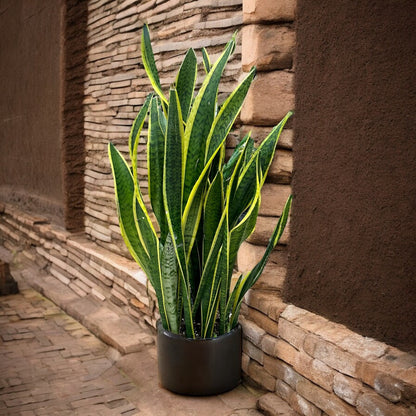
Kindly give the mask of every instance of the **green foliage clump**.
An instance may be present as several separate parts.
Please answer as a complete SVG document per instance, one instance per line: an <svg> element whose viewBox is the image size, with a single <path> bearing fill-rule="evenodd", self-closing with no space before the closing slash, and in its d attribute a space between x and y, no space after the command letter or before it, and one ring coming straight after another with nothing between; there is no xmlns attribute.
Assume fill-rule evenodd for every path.
<svg viewBox="0 0 416 416"><path fill-rule="evenodd" d="M225 66L235 47L235 36L230 40L218 60L212 65L204 48L203 59L206 75L198 94L194 93L197 74L197 58L192 48L187 53L167 98L162 91L150 41L148 26L143 29L141 48L144 66L154 90L146 99L133 124L129 138L130 166L113 144L109 143L109 153L115 185L115 192L121 233L132 256L146 274L156 293L161 318L164 328L174 333L184 332L186 337L211 337L228 332L237 325L240 307L244 296L260 276L271 252L281 237L288 218L291 202L290 196L261 260L251 271L240 276L235 286L231 289L231 279L239 247L254 230L260 204L260 192L274 155L279 136L291 112L273 129L265 140L256 148L250 134L243 138L228 161L224 158L226 138L240 110L255 73L254 67L219 108L217 101L218 87ZM137 151L140 133L147 116L148 120L147 152L148 186L151 205L159 226L156 231L145 205L137 175Z"/></svg>

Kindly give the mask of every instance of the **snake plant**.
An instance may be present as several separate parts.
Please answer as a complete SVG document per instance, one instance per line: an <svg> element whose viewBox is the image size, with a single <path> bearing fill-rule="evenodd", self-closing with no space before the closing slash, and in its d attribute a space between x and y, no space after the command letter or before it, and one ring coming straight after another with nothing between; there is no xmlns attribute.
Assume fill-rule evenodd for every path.
<svg viewBox="0 0 416 416"><path fill-rule="evenodd" d="M291 202L289 197L260 262L249 272L241 275L233 288L231 282L238 250L243 241L253 232L260 205L261 189L272 161L279 136L291 113L289 112L257 148L249 134L242 139L229 159L224 158L226 138L239 112L255 73L254 67L220 106L217 101L219 83L226 64L235 47L235 34L213 65L203 48L203 60L206 76L199 90L196 94L197 58L192 48L187 53L167 97L163 93L153 54L148 27L144 25L141 42L141 50L144 67L154 90L146 99L132 126L129 138L130 165L113 144L109 143L109 155L114 179L116 200L121 234L133 258L146 274L156 293L161 320L165 330L192 338L207 338L226 333L236 326L243 297L258 279L264 268L269 256L282 234L288 218ZM148 191L152 208L157 224L151 220L137 175L137 152L140 134L146 118L148 124L147 147Z"/></svg>

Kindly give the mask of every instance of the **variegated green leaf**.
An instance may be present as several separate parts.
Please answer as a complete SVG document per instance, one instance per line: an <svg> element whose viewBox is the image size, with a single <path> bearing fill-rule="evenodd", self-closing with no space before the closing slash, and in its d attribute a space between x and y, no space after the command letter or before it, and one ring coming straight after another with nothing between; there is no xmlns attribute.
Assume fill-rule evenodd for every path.
<svg viewBox="0 0 416 416"><path fill-rule="evenodd" d="M202 52L204 68L207 75L210 71L212 66L211 63L210 58L206 49L207 48L202 48Z"/></svg>
<svg viewBox="0 0 416 416"><path fill-rule="evenodd" d="M200 283L193 307L193 314L196 315L196 309L201 303L203 311L202 315L207 317L207 311L212 300L215 291L214 288L217 287L219 278L215 273L218 263L223 242L224 228L227 225L226 220L227 214L225 210L224 210L221 218L216 230L208 256L203 269Z"/></svg>
<svg viewBox="0 0 416 416"><path fill-rule="evenodd" d="M179 271L182 282L181 288L183 297L184 307L184 315L186 327L186 334L189 338L195 336L192 319L191 306L190 290L182 224L182 163L183 123L178 95L176 90L171 88L170 92L169 107L165 145L164 158L163 187L163 197L165 210L169 231L172 237L172 241L178 262Z"/></svg>
<svg viewBox="0 0 416 416"><path fill-rule="evenodd" d="M187 261L190 261L190 258L194 245L200 225L202 212L205 193L205 189L207 185L206 181L201 181L199 187L193 195L191 202L187 207L187 210L184 212L182 220L182 227L184 231L184 237L186 252Z"/></svg>
<svg viewBox="0 0 416 416"><path fill-rule="evenodd" d="M222 172L218 172L214 180L210 186L206 195L206 199L204 204L203 225L203 251L202 266L204 266L208 257L208 255L213 243L214 237L217 231L217 228L222 216L224 205L223 179Z"/></svg>
<svg viewBox="0 0 416 416"><path fill-rule="evenodd" d="M221 108L213 123L207 140L207 144L205 156L205 164L210 158L217 151L218 147L222 145L230 130L235 120L241 109L244 100L256 73L255 69L254 67L240 84L230 95L224 103Z"/></svg>
<svg viewBox="0 0 416 416"><path fill-rule="evenodd" d="M261 186L262 186L270 166L272 162L279 136L287 120L288 120L292 113L290 111L285 117L272 131L261 144L257 150L253 154L240 176L235 193L230 204L230 215L229 219L232 227L236 224L242 213L244 213L253 197L256 190L257 163L259 164L261 175L263 179Z"/></svg>
<svg viewBox="0 0 416 416"><path fill-rule="evenodd" d="M193 103L187 122L184 139L184 153L186 156L186 163L184 183L184 202L186 203L189 195L204 167L204 161L206 150L206 140L210 131L215 115L216 105L216 99L221 75L230 56L235 47L235 39L233 38L227 45L224 51L212 68L206 77Z"/></svg>
<svg viewBox="0 0 416 416"><path fill-rule="evenodd" d="M233 267L234 266L239 248L244 241L249 237L254 230L259 210L260 204L260 189L258 189L256 193L255 197L245 215L241 221L231 230L230 235L229 262L230 271Z"/></svg>
<svg viewBox="0 0 416 416"><path fill-rule="evenodd" d="M164 162L165 136L161 126L160 117L165 117L160 114L158 103L159 103L159 99L155 97L151 101L148 133L147 152L149 196L153 210L158 222L161 234L161 242L165 241L168 230L164 205L163 200L163 176Z"/></svg>
<svg viewBox="0 0 416 416"><path fill-rule="evenodd" d="M150 273L149 260L149 256L137 231L134 215L134 211L135 193L133 177L127 163L123 157L113 144L109 142L108 150L114 181L115 195L120 227L123 238L130 253L135 260L146 273L152 282L152 276L148 274Z"/></svg>
<svg viewBox="0 0 416 416"><path fill-rule="evenodd" d="M252 270L244 276L234 290L238 291L237 292L234 298L234 303L231 312L231 327L235 326L238 320L238 315L242 300L247 292L257 281L263 271L269 257L273 249L274 249L282 235L286 225L289 215L292 202L292 196L289 196L282 213L267 246L264 254L262 258Z"/></svg>
<svg viewBox="0 0 416 416"><path fill-rule="evenodd" d="M162 91L158 73L151 44L149 30L146 24L143 27L141 42L141 51L144 67L154 90L159 96L163 102L167 104L167 100L164 95Z"/></svg>
<svg viewBox="0 0 416 416"><path fill-rule="evenodd" d="M141 109L135 119L131 128L129 136L129 148L130 158L132 162L132 165L137 164L137 150L140 137L140 133L144 123L152 96L150 93L146 98Z"/></svg>
<svg viewBox="0 0 416 416"><path fill-rule="evenodd" d="M188 115L194 92L195 85L197 72L197 61L196 56L193 49L189 49L183 61L177 76L176 81L176 87L181 107L181 110L184 122L187 122Z"/></svg>
<svg viewBox="0 0 416 416"><path fill-rule="evenodd" d="M225 224L223 231L223 246L219 263L219 267L217 269L217 273L219 273L220 282L219 291L219 317L220 315L219 324L219 334L223 334L226 333L227 324L228 320L227 309L227 301L230 294L230 289L232 273L232 269L230 269L230 236L229 229L228 216L226 212ZM228 204L226 208L227 211Z"/></svg>
<svg viewBox="0 0 416 416"><path fill-rule="evenodd" d="M244 151L248 141L250 138L250 134L247 134L238 144L234 150L230 158L223 168L224 183L228 185L231 178L241 158L241 156Z"/></svg>
<svg viewBox="0 0 416 416"><path fill-rule="evenodd" d="M176 306L177 308L178 284L178 271L176 255L170 234L169 233L162 251L161 260L161 288L163 291L163 303L162 307L167 318L168 326L168 330L174 333L178 333L179 331Z"/></svg>

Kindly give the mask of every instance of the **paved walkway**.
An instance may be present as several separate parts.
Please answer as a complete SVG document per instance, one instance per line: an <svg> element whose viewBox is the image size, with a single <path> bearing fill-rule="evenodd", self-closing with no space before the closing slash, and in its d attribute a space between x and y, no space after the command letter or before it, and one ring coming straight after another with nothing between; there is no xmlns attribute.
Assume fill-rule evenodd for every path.
<svg viewBox="0 0 416 416"><path fill-rule="evenodd" d="M258 416L262 414L256 410L256 400L262 393L240 386L232 391L218 396L199 398L178 396L160 388L157 381L155 345L147 345L140 351L121 356L119 352L101 341L80 324L51 302L32 289L26 287L18 294L0 298L0 415L19 415L23 416L44 415L83 415L189 416Z"/></svg>

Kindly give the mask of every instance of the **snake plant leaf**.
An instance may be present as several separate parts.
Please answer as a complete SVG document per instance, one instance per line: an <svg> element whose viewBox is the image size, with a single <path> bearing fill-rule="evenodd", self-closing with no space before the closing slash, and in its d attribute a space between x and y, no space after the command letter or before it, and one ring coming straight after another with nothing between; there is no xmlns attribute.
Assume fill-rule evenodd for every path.
<svg viewBox="0 0 416 416"><path fill-rule="evenodd" d="M182 156L183 126L179 101L177 91L171 87L170 94L169 107L167 129L164 153L163 180L163 196L165 211L170 233L171 231L174 247L179 249L179 253L184 253L183 234L181 225L182 211ZM185 256L181 254L178 255L179 266L183 269L183 272L186 276Z"/></svg>
<svg viewBox="0 0 416 416"><path fill-rule="evenodd" d="M215 116L216 104L216 100L220 79L225 66L231 54L235 47L235 37L227 45L221 55L211 69L209 73L205 78L201 87L193 103L187 122L184 138L184 153L186 156L186 162L184 184L184 192L183 196L185 203L189 195L204 167L204 161L206 150L206 139L209 133Z"/></svg>
<svg viewBox="0 0 416 416"><path fill-rule="evenodd" d="M184 122L186 122L194 93L197 71L197 59L194 51L191 47L188 51L182 63L177 76L176 81L176 87L178 94L179 99L181 106L182 117Z"/></svg>
<svg viewBox="0 0 416 416"><path fill-rule="evenodd" d="M253 154L241 174L239 180L234 196L231 201L230 208L230 223L233 227L247 208L254 195L256 188L257 162L257 157L263 180L260 186L262 186L272 161L280 134L287 121L292 114L292 112L288 112L281 122L276 126L256 150Z"/></svg>
<svg viewBox="0 0 416 416"><path fill-rule="evenodd" d="M260 188L258 185L254 199L242 220L231 230L230 235L229 260L229 266L231 270L235 263L238 251L242 243L251 235L255 228L257 218L259 210L261 198Z"/></svg>
<svg viewBox="0 0 416 416"><path fill-rule="evenodd" d="M165 136L161 126L161 118L165 116L159 109L159 97L154 97L151 101L148 133L147 150L148 178L148 183L149 195L153 211L157 219L159 225L161 236L161 242L165 241L168 231L163 199L163 176L164 162Z"/></svg>
<svg viewBox="0 0 416 416"><path fill-rule="evenodd" d="M164 136L166 136L167 124L167 120L164 112L162 108L162 106L158 106L158 120L160 128L163 133ZM158 102L159 104L159 101Z"/></svg>
<svg viewBox="0 0 416 416"><path fill-rule="evenodd" d="M219 334L224 334L226 330L228 318L227 311L227 300L229 296L230 292L230 288L232 275L232 265L230 269L230 238L228 218L228 213L226 213L225 224L223 231L223 247L217 271L221 277L219 291ZM226 205L226 212L229 206Z"/></svg>
<svg viewBox="0 0 416 416"><path fill-rule="evenodd" d="M223 168L224 183L228 185L232 175L235 170L237 164L241 157L241 155L244 151L248 141L250 137L250 134L247 134L237 145L232 154L230 158Z"/></svg>
<svg viewBox="0 0 416 416"><path fill-rule="evenodd" d="M248 163L255 151L255 144L253 139L250 139L246 146L244 159L243 166L245 167Z"/></svg>
<svg viewBox="0 0 416 416"><path fill-rule="evenodd" d="M198 93L194 96L197 72L196 56L192 49L187 52L167 99L163 93L150 40L149 28L145 24L141 39L141 48L144 67L155 92L147 97L130 130L128 146L131 164L110 143L109 154L114 179L116 200L121 233L132 256L146 274L155 291L163 327L174 333L180 333L184 329L186 337L195 338L197 325L202 337L210 337L229 332L236 324L243 297L259 277L273 248L277 243L286 224L291 200L287 203L263 257L253 270L241 276L231 291L232 272L240 244L253 232L260 205L261 189L274 154L279 135L289 115L276 127L257 149L249 133L236 148L229 161L225 161L225 140L237 117L255 74L254 68L221 105L217 104L219 83L226 64L235 48L235 36L229 41L213 66L205 48L202 53L206 76ZM160 229L159 236L149 216L139 184L137 153L139 138L148 113L149 119L147 147L148 187L151 205Z"/></svg>
<svg viewBox="0 0 416 416"><path fill-rule="evenodd" d="M211 184L207 192L204 206L203 229L203 249L202 266L204 267L210 250L212 246L215 234L219 223L221 219L224 203L223 180L222 172L218 172L214 180Z"/></svg>
<svg viewBox="0 0 416 416"><path fill-rule="evenodd" d="M167 127L164 156L163 187L163 197L167 223L178 262L179 272L182 281L181 288L183 297L184 315L186 327L186 334L189 338L195 336L193 325L190 289L182 225L182 198L183 186L182 181L183 127L183 123L178 95L176 89L171 88L169 99Z"/></svg>
<svg viewBox="0 0 416 416"><path fill-rule="evenodd" d="M203 325L203 329L202 335L206 338L212 338L214 331L217 318L220 301L220 285L217 285L214 289L214 291L211 304L209 305L208 312L206 319ZM220 272L216 272L217 275Z"/></svg>
<svg viewBox="0 0 416 416"><path fill-rule="evenodd" d="M149 94L146 98L144 103L136 118L135 119L130 132L129 139L129 147L130 157L132 168L133 176L136 192L141 195L139 185L137 179L137 153L140 136L141 131L146 117L151 99L153 94Z"/></svg>
<svg viewBox="0 0 416 416"><path fill-rule="evenodd" d="M240 111L249 88L255 76L256 72L255 68L252 68L250 72L235 90L234 90L223 104L212 125L207 141L207 145L205 157L205 164L207 162L225 140L236 118Z"/></svg>
<svg viewBox="0 0 416 416"><path fill-rule="evenodd" d="M196 181L191 192L188 197L184 212L186 218L191 206L195 206L195 202L194 199L199 195L200 185L204 182L207 173L219 152L223 150L223 145L234 121L238 114L250 84L255 74L254 68L249 75L245 79L228 98L222 107L214 122L209 138L207 141L211 143L209 154L209 158L206 162L204 167ZM219 158L218 164L222 164L223 156ZM186 183L187 177L185 174L185 181L184 188L186 188Z"/></svg>
<svg viewBox="0 0 416 416"><path fill-rule="evenodd" d="M232 162L229 167L228 164L224 167L224 171L226 167L227 169L226 177L228 178L226 184L226 201L229 210L230 202L234 197L238 182L239 175L243 168L246 158L247 153L250 152L254 142L251 138L249 133L236 148L234 153L239 156L236 162L232 161L231 157L229 162ZM231 172L231 165L233 169Z"/></svg>
<svg viewBox="0 0 416 416"><path fill-rule="evenodd" d="M219 259L219 257L223 242L224 228L227 224L226 221L227 213L225 209L218 224L207 259L203 268L201 279L193 307L193 314L196 315L196 309L201 303L202 309L202 315L207 316L208 305L213 301L214 289L218 282L218 278L215 273Z"/></svg>
<svg viewBox="0 0 416 416"><path fill-rule="evenodd" d="M135 223L138 233L141 242L143 247L150 258L154 258L157 254L158 246L159 243L156 232L154 228L144 203L142 195L136 189L135 194L135 199L133 203L135 208L133 211Z"/></svg>
<svg viewBox="0 0 416 416"><path fill-rule="evenodd" d="M144 67L152 86L154 90L159 96L163 102L167 104L167 100L163 94L155 61L150 39L150 35L148 27L146 23L143 27L141 42L141 51Z"/></svg>
<svg viewBox="0 0 416 416"><path fill-rule="evenodd" d="M207 337L208 329L210 325L210 320L212 319L213 309L217 306L217 302L219 287L217 275L217 270L222 249L221 246L218 252L217 252L213 262L212 275L209 281L209 285L206 286L207 289L205 295L201 297L200 302L200 310L201 332L203 337Z"/></svg>
<svg viewBox="0 0 416 416"><path fill-rule="evenodd" d="M146 273L152 283L152 276L149 274L150 270L149 264L150 258L144 247L137 230L134 215L133 204L135 200L135 190L133 178L129 167L124 158L111 142L108 144L108 150L114 181L115 195L121 233L125 243L130 253L134 259Z"/></svg>
<svg viewBox="0 0 416 416"><path fill-rule="evenodd" d="M190 203L187 208L184 212L182 220L182 227L184 231L184 238L186 250L186 256L188 263L190 260L195 241L197 237L198 230L200 226L200 221L202 213L206 185L206 181L200 181L200 185L194 194L192 199L190 199ZM193 285L194 281L189 283ZM208 171L205 175L208 176ZM193 275L190 275L191 280Z"/></svg>
<svg viewBox="0 0 416 416"><path fill-rule="evenodd" d="M203 48L202 49L203 63L206 74L207 74L210 72L212 65L210 59L210 58L207 51L205 47Z"/></svg>
<svg viewBox="0 0 416 416"><path fill-rule="evenodd" d="M239 278L238 278L230 295L228 298L226 308L226 323L225 332L229 332L236 324L236 322L234 326L231 325L231 318L233 318L232 311L237 302L236 301L236 300L238 296L241 291L242 287L241 283L247 273L245 274L240 274Z"/></svg>
<svg viewBox="0 0 416 416"><path fill-rule="evenodd" d="M176 254L170 233L168 234L162 251L161 260L161 285L163 296L163 304L162 306L166 315L168 323L168 330L174 333L178 333L179 331L176 307L177 303L178 279L178 272Z"/></svg>
<svg viewBox="0 0 416 416"><path fill-rule="evenodd" d="M285 206L267 246L262 258L252 270L244 276L234 290L237 290L231 314L231 329L237 324L239 311L241 304L246 293L257 281L263 271L269 257L272 251L275 247L280 239L287 223L292 202L292 196L290 195L286 202Z"/></svg>
<svg viewBox="0 0 416 416"><path fill-rule="evenodd" d="M228 297L230 288L229 269L229 237L227 215L226 208L224 214L224 221L220 231L222 234L221 240L222 244L221 248L219 252L218 259L215 269L215 276L211 286L210 300L212 299L211 303L208 309L208 313L205 325L207 335L211 337L214 326L217 320L218 312L218 307L220 310L219 334L224 333L226 322L226 301Z"/></svg>
<svg viewBox="0 0 416 416"><path fill-rule="evenodd" d="M133 176L135 177L137 174L137 150L140 137L140 133L142 129L148 110L151 99L153 94L149 94L146 98L144 103L133 123L129 136L129 151L133 169Z"/></svg>

